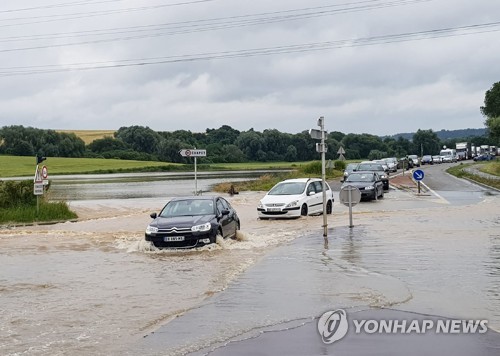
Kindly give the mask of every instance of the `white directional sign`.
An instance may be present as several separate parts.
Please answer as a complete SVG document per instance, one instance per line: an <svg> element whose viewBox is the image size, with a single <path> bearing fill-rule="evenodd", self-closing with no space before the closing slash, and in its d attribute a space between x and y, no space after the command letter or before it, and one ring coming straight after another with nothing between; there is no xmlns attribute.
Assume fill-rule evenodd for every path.
<svg viewBox="0 0 500 356"><path fill-rule="evenodd" d="M43 183L34 183L34 195L43 195L44 193L44 187Z"/></svg>
<svg viewBox="0 0 500 356"><path fill-rule="evenodd" d="M346 153L342 146L340 146L339 150L337 152L338 155L342 155Z"/></svg>
<svg viewBox="0 0 500 356"><path fill-rule="evenodd" d="M322 131L320 130L314 129L310 129L309 132L311 138L314 139L321 140L322 138Z"/></svg>
<svg viewBox="0 0 500 356"><path fill-rule="evenodd" d="M183 149L178 152L184 157L205 157L206 155L206 150L204 149Z"/></svg>

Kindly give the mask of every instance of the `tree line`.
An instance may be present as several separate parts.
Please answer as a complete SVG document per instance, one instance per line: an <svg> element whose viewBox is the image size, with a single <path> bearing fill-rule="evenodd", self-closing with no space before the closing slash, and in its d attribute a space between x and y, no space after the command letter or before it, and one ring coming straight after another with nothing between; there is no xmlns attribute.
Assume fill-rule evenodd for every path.
<svg viewBox="0 0 500 356"><path fill-rule="evenodd" d="M190 148L207 149L207 157L203 159L203 163L234 163L252 161L268 162L279 161L307 161L316 160L320 157L315 148L318 141L312 139L307 131L294 134L284 133L274 129L265 130L261 132L251 129L247 131L239 131L225 124L217 129L206 129L202 134L184 130L158 132L143 126L122 127L114 133L114 137L99 138L86 145L83 140L72 133L66 133L21 126L5 126L0 129L0 154L25 156L78 157L147 160L180 163L191 163L189 158L182 157L178 152L182 149ZM492 138L485 136L479 137L475 136L449 140L440 140L433 130L418 130L410 140L400 137L381 137L369 134L347 134L337 131L328 133L326 140L328 151L325 158L334 160L338 158L338 151L341 146L345 151L344 156L348 159L374 159L386 157L403 157L409 154L437 154L442 146L453 147L457 141L473 141L476 145L485 144L494 144Z"/></svg>

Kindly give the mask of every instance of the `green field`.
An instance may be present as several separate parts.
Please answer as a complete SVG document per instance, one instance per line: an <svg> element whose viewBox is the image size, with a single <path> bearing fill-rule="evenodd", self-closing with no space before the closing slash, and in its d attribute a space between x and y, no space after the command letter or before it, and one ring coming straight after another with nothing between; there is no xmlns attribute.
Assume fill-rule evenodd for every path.
<svg viewBox="0 0 500 356"><path fill-rule="evenodd" d="M49 173L49 179L51 174L67 174L90 173L101 173L124 172L147 170L165 170L169 168L184 167L180 164L149 161L141 161L108 159L74 158L48 157L46 161L42 162L41 165L46 165ZM0 155L0 178L15 177L27 177L34 176L36 165L35 157L15 156L4 156Z"/></svg>
<svg viewBox="0 0 500 356"><path fill-rule="evenodd" d="M104 173L131 172L174 171L189 171L193 170L193 164L182 164L162 162L108 159L74 158L48 157L48 159L40 164L47 166L49 175L54 174L60 175L65 174ZM257 170L288 169L297 170L306 166L312 162L257 162L235 163L226 163L204 164L202 159L198 159L198 171L231 170ZM35 157L13 156L4 156L0 155L0 178L15 177L29 177L34 176L36 164Z"/></svg>

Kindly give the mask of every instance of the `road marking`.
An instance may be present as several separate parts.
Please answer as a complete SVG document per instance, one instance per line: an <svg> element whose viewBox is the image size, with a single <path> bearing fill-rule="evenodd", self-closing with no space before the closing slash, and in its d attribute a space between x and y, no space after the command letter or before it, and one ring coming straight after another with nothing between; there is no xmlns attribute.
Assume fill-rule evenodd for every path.
<svg viewBox="0 0 500 356"><path fill-rule="evenodd" d="M419 182L424 186L424 187L438 198L440 199L443 204L450 204L450 202L444 198L435 191L433 190L422 181Z"/></svg>

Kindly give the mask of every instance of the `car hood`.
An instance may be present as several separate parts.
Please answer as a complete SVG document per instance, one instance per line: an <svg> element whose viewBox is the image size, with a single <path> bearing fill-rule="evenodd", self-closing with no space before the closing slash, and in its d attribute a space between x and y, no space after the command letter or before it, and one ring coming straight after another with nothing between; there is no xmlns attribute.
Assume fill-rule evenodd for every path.
<svg viewBox="0 0 500 356"><path fill-rule="evenodd" d="M203 224L207 222L211 222L216 216L212 214L210 215L183 216L176 217L172 217L168 218L160 217L156 218L150 225L161 228L178 227L176 228L186 227L190 228L194 226Z"/></svg>
<svg viewBox="0 0 500 356"><path fill-rule="evenodd" d="M296 200L300 200L303 196L304 195L265 195L260 201L264 204L272 204L270 203L277 204L286 204Z"/></svg>

